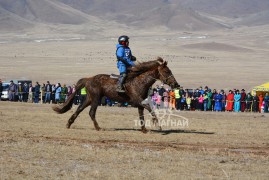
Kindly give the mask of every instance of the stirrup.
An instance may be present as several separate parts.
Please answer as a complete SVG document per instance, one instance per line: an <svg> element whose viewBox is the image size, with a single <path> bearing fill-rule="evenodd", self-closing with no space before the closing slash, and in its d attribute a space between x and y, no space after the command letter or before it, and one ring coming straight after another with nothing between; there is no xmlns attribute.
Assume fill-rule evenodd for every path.
<svg viewBox="0 0 269 180"><path fill-rule="evenodd" d="M123 88L119 87L117 87L116 91L121 93L125 93L125 90Z"/></svg>

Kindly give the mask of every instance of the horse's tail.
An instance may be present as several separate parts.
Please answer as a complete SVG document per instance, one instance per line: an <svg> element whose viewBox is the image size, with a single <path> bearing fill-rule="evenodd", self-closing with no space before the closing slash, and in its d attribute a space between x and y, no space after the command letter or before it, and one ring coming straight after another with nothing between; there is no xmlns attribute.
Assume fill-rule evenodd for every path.
<svg viewBox="0 0 269 180"><path fill-rule="evenodd" d="M77 94L77 92L78 92L84 87L85 87L86 82L90 79L88 78L83 78L79 80L78 81L75 88L75 92L74 92L70 95L66 101L66 102L61 105L57 105L52 107L53 110L58 113L61 114L65 113L71 109L73 104L74 99Z"/></svg>

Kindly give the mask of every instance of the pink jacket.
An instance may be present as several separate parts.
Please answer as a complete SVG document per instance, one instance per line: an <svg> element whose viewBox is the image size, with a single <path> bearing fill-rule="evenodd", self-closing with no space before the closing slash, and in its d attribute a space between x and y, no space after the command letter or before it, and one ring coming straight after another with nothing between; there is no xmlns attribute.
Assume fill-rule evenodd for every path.
<svg viewBox="0 0 269 180"><path fill-rule="evenodd" d="M159 95L157 95L157 99L156 102L157 104L161 104L161 96Z"/></svg>
<svg viewBox="0 0 269 180"><path fill-rule="evenodd" d="M157 101L157 95L158 97L157 93L154 93L153 97L152 95L152 101L155 102Z"/></svg>
<svg viewBox="0 0 269 180"><path fill-rule="evenodd" d="M198 97L199 103L203 103L204 98L203 97L199 97L199 99Z"/></svg>

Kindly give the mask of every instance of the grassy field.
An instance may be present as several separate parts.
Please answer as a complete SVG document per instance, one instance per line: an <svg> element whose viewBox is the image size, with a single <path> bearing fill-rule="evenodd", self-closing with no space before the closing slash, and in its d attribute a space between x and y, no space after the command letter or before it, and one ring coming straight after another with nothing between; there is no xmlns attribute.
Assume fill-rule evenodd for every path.
<svg viewBox="0 0 269 180"><path fill-rule="evenodd" d="M172 112L173 117L187 119L188 126L164 126L161 132L155 127L150 127L151 132L146 134L141 133L140 128L136 124L138 117L138 110L133 108L100 107L97 112L97 120L103 131L96 132L88 115L89 108L83 112L69 130L64 127L75 108L63 115L59 115L52 111L51 105L13 103L0 101L0 179L89 179L93 178L106 179L222 179L269 179L269 173L269 126L268 115L245 113L185 112ZM254 28L244 27L235 29L212 32L185 32L163 33L155 32L127 33L130 37L130 48L139 61L155 60L158 55L168 62L168 66L172 71L179 84L185 88L195 88L207 85L211 88L224 89L227 93L228 89L243 88L248 92L255 86L268 82L268 68L269 44L268 39L269 35L268 26ZM103 73L107 74L118 73L115 54L117 39L119 32L113 31L100 38L93 39L91 34L76 40L77 36L62 34L0 34L0 78L4 81L19 79L31 79L34 84L37 80L41 84L48 80L53 84L58 83L71 85L81 78ZM147 114L146 119L151 119Z"/></svg>
<svg viewBox="0 0 269 180"><path fill-rule="evenodd" d="M64 128L67 120L75 109L63 115L59 115L53 112L50 105L0 102L0 179L90 179L94 178L105 179L177 179L181 178L194 179L268 179L269 156L269 130L268 115L259 114L243 113L187 112L171 112L175 115L180 115L188 120L188 127L174 127L165 126L161 132L154 127L150 127L151 131L144 135L135 124L138 114L136 108L100 107L97 112L97 120L103 131L96 131L88 115L88 109L81 113L77 120L70 129Z"/></svg>

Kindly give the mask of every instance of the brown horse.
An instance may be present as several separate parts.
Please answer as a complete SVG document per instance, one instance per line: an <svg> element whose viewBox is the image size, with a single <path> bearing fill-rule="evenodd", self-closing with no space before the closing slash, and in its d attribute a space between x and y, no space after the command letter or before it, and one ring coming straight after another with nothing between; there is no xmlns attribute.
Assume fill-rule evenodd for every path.
<svg viewBox="0 0 269 180"><path fill-rule="evenodd" d="M149 88L158 80L159 80L173 88L174 87L179 86L171 71L167 66L167 62L162 59L163 58L158 58L157 60L145 62L140 63L134 67L131 68L125 83L125 93L118 93L116 90L118 80L110 77L110 75L101 74L88 78L84 78L79 80L76 85L76 91L69 97L65 103L59 106L54 106L53 110L61 114L66 112L71 109L75 95L80 90L84 87L86 87L87 97L83 104L78 107L76 112L70 117L66 126L70 128L71 124L73 124L79 113L83 111L87 106L91 105L90 109L89 114L94 124L96 131L101 129L98 124L95 117L97 108L100 100L103 96L105 96L112 100L120 102L126 102L130 103L138 108L139 116L143 133L148 131L145 127L144 116L144 109L146 109L151 113L153 122L158 123L158 119L148 103L143 103L143 101L147 96Z"/></svg>

